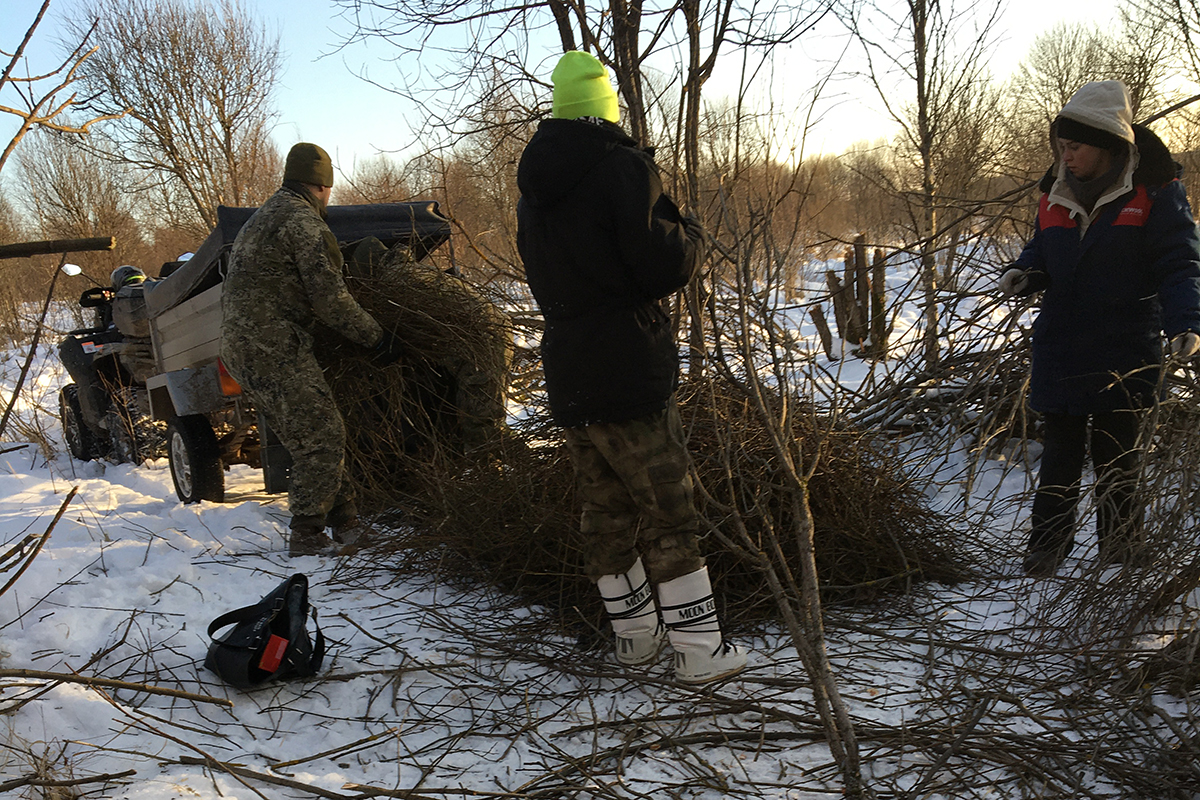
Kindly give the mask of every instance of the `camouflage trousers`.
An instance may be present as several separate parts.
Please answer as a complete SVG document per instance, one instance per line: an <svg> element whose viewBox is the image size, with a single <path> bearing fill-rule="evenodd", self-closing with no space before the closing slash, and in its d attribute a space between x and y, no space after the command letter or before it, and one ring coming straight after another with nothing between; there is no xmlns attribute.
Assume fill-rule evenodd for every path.
<svg viewBox="0 0 1200 800"><path fill-rule="evenodd" d="M698 517L693 498L693 484L688 470L689 460L678 410L673 399L664 411L622 423L603 423L565 429L566 442L575 470L577 487L583 506L580 526L586 575L593 581L604 575L624 573L640 555L650 580L656 584L696 571L705 565L697 544Z"/></svg>
<svg viewBox="0 0 1200 800"><path fill-rule="evenodd" d="M292 458L288 495L289 509L294 517L309 517L344 516L354 508L354 490L346 479L344 466L346 435L344 422L322 370L310 348L294 341L282 348L264 347L262 340L237 346L226 336L222 344L222 359L228 370L249 395L256 407Z"/></svg>

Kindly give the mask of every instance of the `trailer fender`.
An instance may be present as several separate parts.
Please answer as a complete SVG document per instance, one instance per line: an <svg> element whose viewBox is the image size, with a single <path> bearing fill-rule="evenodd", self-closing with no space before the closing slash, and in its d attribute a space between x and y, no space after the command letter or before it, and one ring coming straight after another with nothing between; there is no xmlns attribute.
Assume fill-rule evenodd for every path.
<svg viewBox="0 0 1200 800"><path fill-rule="evenodd" d="M153 376L146 383L150 398L151 416L156 420L169 420L174 416L185 416L210 413L222 410L228 406L228 398L222 393L216 361L203 366L185 368Z"/></svg>

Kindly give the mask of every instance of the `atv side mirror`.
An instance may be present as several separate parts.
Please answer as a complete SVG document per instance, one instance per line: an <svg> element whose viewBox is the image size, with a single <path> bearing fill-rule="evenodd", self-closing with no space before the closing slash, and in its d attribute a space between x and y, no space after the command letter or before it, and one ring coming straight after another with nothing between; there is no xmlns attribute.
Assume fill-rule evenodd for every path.
<svg viewBox="0 0 1200 800"><path fill-rule="evenodd" d="M112 302L114 294L113 290L106 287L95 287L86 290L82 293L79 303L81 307L87 308L100 307Z"/></svg>
<svg viewBox="0 0 1200 800"><path fill-rule="evenodd" d="M82 268L76 264L66 263L61 266L62 272L69 276L77 276L82 274Z"/></svg>

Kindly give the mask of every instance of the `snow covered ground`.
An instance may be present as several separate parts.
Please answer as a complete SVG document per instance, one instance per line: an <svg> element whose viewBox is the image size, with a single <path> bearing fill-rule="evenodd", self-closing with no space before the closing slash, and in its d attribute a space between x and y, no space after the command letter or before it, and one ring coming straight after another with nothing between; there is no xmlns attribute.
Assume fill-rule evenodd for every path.
<svg viewBox="0 0 1200 800"><path fill-rule="evenodd" d="M571 638L548 633L536 610L486 588L456 585L435 571L399 573L369 556L285 558L285 500L263 493L260 473L238 466L228 476L227 503L182 506L175 496L165 460L140 466L74 462L61 451L48 460L38 447L5 445L0 458L0 555L24 541L39 541L72 489L77 492L31 565L0 598L0 797L201 798L385 797L770 798L804 800L841 796L841 782L814 710L808 679L786 634L771 629L749 638L751 665L743 676L701 691L672 682L669 658L640 671L578 652ZM1091 573L1091 548L1079 547L1060 580L1032 582L1016 576L1022 494L1029 489L1026 466L997 461L972 477L971 493L989 499L984 579L955 587L928 586L870 608L828 608L829 651L858 732L866 784L888 797L1168 797L1128 792L1193 730L1191 702L1157 691L1115 700L1089 658L1088 631L1102 622L1093 599L1121 595L1105 588L1117 572ZM209 622L223 612L253 602L297 570L306 574L329 648L320 677L236 692L203 668ZM18 411L23 423L58 439L55 394L64 377L53 358L42 355ZM33 678L28 670L92 676L189 693L189 697ZM3 397L7 400L21 355L12 351L4 365ZM951 507L961 503L960 487L950 481L933 501ZM962 466L950 456L939 465L951 474ZM0 587L15 575L0 571Z"/></svg>

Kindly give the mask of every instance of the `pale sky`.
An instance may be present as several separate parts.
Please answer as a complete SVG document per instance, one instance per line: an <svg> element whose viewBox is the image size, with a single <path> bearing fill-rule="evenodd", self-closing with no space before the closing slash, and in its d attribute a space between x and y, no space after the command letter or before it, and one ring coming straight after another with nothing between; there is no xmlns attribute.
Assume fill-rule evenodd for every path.
<svg viewBox="0 0 1200 800"><path fill-rule="evenodd" d="M408 126L413 110L397 96L357 78L354 73L365 66L373 77L387 84L395 74L396 66L385 60L394 54L377 43L369 49L359 46L334 54L335 47L351 29L331 0L245 0L267 24L279 29L284 56L284 71L276 93L280 115L275 137L283 151L296 141L314 141L329 150L340 170L351 171L355 158L366 158L381 150L398 150L410 141ZM823 113L821 122L810 136L806 152L825 149L836 153L852 142L890 134L890 127L879 112L879 102L869 87L842 89L843 97ZM992 64L995 77L1004 78L1023 57L1038 34L1061 20L1078 17L1079 6L1038 0L1009 0ZM788 75L775 83L785 88L772 91L785 95L792 90L806 94L818 68L806 62L806 57L825 43L821 37L809 37L787 60ZM40 0L2 0L4 9L0 19L0 49L12 49L20 39L40 5ZM65 12L76 0L55 0L30 53L51 51L56 15ZM1114 0L1098 0L1088 4L1088 18L1102 25L1112 24ZM796 105L802 100L772 96L778 106ZM710 100L721 87L717 80L705 90Z"/></svg>

